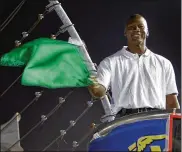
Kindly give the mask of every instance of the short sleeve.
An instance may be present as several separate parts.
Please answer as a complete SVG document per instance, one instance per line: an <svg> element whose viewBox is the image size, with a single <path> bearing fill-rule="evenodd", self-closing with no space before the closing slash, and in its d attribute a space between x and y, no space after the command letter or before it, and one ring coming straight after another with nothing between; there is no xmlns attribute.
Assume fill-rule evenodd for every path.
<svg viewBox="0 0 182 152"><path fill-rule="evenodd" d="M166 67L166 95L173 94L173 93L178 94L178 92L176 84L175 73L172 65L170 61L169 62L168 67Z"/></svg>
<svg viewBox="0 0 182 152"><path fill-rule="evenodd" d="M103 85L106 89L107 91L109 86L110 85L111 79L111 69L110 62L108 58L105 58L100 64L98 67L97 74L97 80L99 84Z"/></svg>

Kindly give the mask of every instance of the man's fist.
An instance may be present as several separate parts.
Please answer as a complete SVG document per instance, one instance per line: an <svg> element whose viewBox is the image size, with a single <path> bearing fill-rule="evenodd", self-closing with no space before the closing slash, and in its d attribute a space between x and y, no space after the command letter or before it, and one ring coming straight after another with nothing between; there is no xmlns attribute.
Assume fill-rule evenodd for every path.
<svg viewBox="0 0 182 152"><path fill-rule="evenodd" d="M106 92L106 91L105 87L98 83L97 78L96 76L90 76L90 78L89 79L94 83L88 87L89 90L92 96L96 98L101 98L105 96Z"/></svg>
<svg viewBox="0 0 182 152"><path fill-rule="evenodd" d="M93 88L99 88L100 86L97 80L96 76L90 76L89 80L92 81L93 84L90 86Z"/></svg>

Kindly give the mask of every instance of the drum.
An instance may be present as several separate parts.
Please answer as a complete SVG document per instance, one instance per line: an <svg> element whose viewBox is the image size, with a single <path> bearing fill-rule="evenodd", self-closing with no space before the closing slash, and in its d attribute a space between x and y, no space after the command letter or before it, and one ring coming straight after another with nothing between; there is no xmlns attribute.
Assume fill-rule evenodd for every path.
<svg viewBox="0 0 182 152"><path fill-rule="evenodd" d="M88 148L88 152L101 151L128 151L133 152L131 151L143 152L147 151L154 152L159 151L157 152L170 150L174 151L174 148L176 148L175 152L176 151L181 149L181 133L179 130L181 130L181 116L180 111L173 112L173 110L159 110L161 111L155 110L157 111L153 111L141 113L125 116L121 118L116 119L109 123L101 124L96 130L92 136L89 141ZM173 119L179 119L178 123L178 139L175 139L174 134L174 123ZM173 146L174 144L175 141L175 147Z"/></svg>

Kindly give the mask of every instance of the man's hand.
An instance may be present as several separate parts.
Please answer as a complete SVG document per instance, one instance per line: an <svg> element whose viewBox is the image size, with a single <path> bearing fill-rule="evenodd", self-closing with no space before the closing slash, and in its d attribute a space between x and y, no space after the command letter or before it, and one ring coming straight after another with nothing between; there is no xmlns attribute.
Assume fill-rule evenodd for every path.
<svg viewBox="0 0 182 152"><path fill-rule="evenodd" d="M94 83L88 87L89 91L94 98L101 98L105 96L106 92L106 90L104 86L98 83L97 78L94 76L90 76L90 80Z"/></svg>
<svg viewBox="0 0 182 152"><path fill-rule="evenodd" d="M99 88L100 86L97 80L96 76L90 76L90 78L89 78L92 82L94 84L91 85L93 89L94 88Z"/></svg>

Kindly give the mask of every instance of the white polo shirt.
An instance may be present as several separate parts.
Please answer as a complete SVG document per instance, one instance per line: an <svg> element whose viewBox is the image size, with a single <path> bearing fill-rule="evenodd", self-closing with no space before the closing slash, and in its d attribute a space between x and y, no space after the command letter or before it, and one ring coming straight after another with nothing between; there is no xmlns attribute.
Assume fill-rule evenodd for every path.
<svg viewBox="0 0 182 152"><path fill-rule="evenodd" d="M149 107L153 108L166 109L166 95L174 93L178 94L177 86L176 85L175 74L171 62L167 59L150 51L148 48L145 53L139 57L138 54L134 54L126 50L126 45L121 50L110 56L104 59L100 64L98 68L97 79L99 83L103 85L107 90L110 85L112 93L112 96L114 103L111 104L112 110L114 112L118 112L122 108L138 108Z"/></svg>

